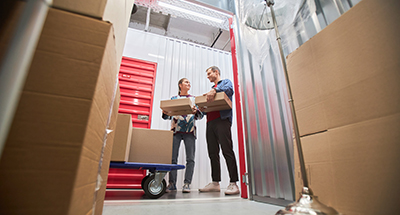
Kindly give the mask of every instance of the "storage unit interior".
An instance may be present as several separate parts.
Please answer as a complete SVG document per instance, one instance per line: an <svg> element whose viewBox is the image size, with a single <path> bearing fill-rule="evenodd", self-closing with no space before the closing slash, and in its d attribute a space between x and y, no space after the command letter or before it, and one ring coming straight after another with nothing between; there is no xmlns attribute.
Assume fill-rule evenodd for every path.
<svg viewBox="0 0 400 215"><path fill-rule="evenodd" d="M213 86L206 78L205 69L216 64L221 70L221 76L236 82L240 87L232 101L233 113L240 111L243 117L239 119L233 114L232 133L237 160L244 163L246 175L240 175L239 185L248 188L239 196L226 196L222 193L199 193L198 189L210 182L210 171L205 134L206 120L197 123L195 172L189 194L182 193L184 170L178 170L177 192L167 193L155 200L147 197L141 189L107 189L107 193L96 192L98 208L102 203L101 195L105 196L104 209L93 209L78 198L86 183L95 188L100 180L95 178L74 182L72 173L62 181L53 180L53 185L68 184L64 190L71 195L66 204L55 201L54 207L46 207L44 214L71 207L78 210L67 210L69 214L92 210L105 214L151 214L155 213L194 214L274 214L285 205L298 199L302 185L296 148L294 143L288 95L274 30L255 30L247 26L249 19L261 20L258 10L264 1L226 0L213 1L209 0L134 0L135 6L130 10L124 42L113 45L121 51L103 56L102 51L111 49L112 34L121 30L117 25L110 29L110 23L86 14L62 11L62 6L49 7L53 16L76 16L78 31L91 31L99 25L101 37L80 37L81 41L100 47L98 56L84 58L86 53L74 56L71 46L55 40L69 41L70 31L61 31L65 19L57 17L58 22L45 24L44 28L54 44L46 44L47 40L38 40L38 51L29 68L39 73L45 71L47 66L60 69L46 83L32 72L27 78L17 113L8 141L15 142L25 149L3 144L0 168L4 183L13 186L19 181L7 181L13 173L13 159L19 159L18 151L27 155L42 148L29 151L31 141L41 142L43 148L52 147L49 141L39 139L42 129L53 133L55 127L45 123L56 119L58 125L81 124L98 142L102 137L104 128L97 128L91 124L116 123L116 110L111 101L99 96L106 89L106 98L114 100L113 94L129 94L129 77L120 72L119 79L127 90L116 91L104 82L115 83L115 66L110 59L123 57L128 63L131 59L152 63L155 69L154 79L147 81L155 90L146 90L152 94L150 103L142 106L150 109L150 115L132 114L131 120L153 130L169 130L171 122L161 119L160 101L169 99L178 92L177 80L186 76L193 86L189 93L199 97ZM369 214L390 213L399 209L397 195L400 191L398 183L400 162L396 153L400 152L395 143L399 136L399 57L400 2L393 0L380 3L370 0L288 0L275 2L280 31L290 76L299 123L307 171L311 186L322 202L345 214ZM63 170L71 171L75 165L81 173L91 169L93 177L99 171L104 179L105 169L98 163L84 164L72 147L68 163ZM73 104L80 104L82 114L63 123L50 110L54 104L67 115L78 107ZM80 142L87 150L85 159L97 159L91 152L97 151L110 160L110 148L90 146L89 139ZM75 84L62 81L74 74L61 69L75 70L77 63L90 62L84 67L91 71L92 76L74 75ZM55 56L65 56L72 61L64 67L57 57L51 58L47 46L61 45ZM18 195L3 195L4 202L13 206L4 211L10 212L18 207ZM31 167L28 159L20 163L19 169L32 168L36 171L48 172L57 166ZM221 154L222 174L221 188L226 188L229 182L226 166ZM69 141L79 146L78 136L74 140L63 140L61 134L53 139L69 147ZM1 35L0 59L2 58L5 45L11 39ZM245 157L239 160L241 132L243 136ZM185 152L182 142L178 163L185 165ZM130 104L129 96L117 98L114 102ZM24 139L15 125L28 131ZM36 104L34 111L39 117L30 114L30 103ZM224 20L220 22L211 21L200 14ZM21 205L35 209L35 201ZM35 120L44 126L29 125L29 120ZM41 183L42 179L31 172L32 178ZM7 77L2 66L1 80ZM92 100L97 109L85 103ZM109 74L103 72L106 67L114 72ZM7 98L1 96L2 109ZM270 13L266 12L264 18L271 20ZM94 113L105 122L96 121ZM47 183L48 190L58 190ZM54 150L55 154L63 154L63 150ZM171 4L184 10L171 9ZM39 197L37 205L45 204ZM125 0L126 4L133 4L133 0ZM25 180L23 175L18 175L21 182ZM58 191L49 198L60 196ZM84 81L93 82L86 87ZM47 157L41 156L44 164ZM82 96L80 89L86 89ZM96 86L97 75L100 81ZM232 59L238 60L236 66ZM13 189L3 188L5 192ZM52 97L47 100L41 97Z"/></svg>

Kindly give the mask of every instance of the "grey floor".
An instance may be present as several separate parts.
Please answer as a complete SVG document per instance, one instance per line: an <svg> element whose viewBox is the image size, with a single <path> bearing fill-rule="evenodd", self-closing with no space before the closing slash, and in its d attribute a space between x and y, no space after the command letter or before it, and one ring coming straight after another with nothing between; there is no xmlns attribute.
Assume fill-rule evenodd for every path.
<svg viewBox="0 0 400 215"><path fill-rule="evenodd" d="M147 215L151 214L174 215L217 215L221 215L225 214L230 215L239 215L250 214L255 215L259 214L266 215L274 215L277 211L284 207L242 199L239 195L233 196L225 196L223 190L219 193L200 193L197 191L192 190L192 192L188 194L180 191L164 194L160 199L150 199L146 197L142 191L124 190L115 190L114 195L108 195L105 200L103 214L106 215Z"/></svg>

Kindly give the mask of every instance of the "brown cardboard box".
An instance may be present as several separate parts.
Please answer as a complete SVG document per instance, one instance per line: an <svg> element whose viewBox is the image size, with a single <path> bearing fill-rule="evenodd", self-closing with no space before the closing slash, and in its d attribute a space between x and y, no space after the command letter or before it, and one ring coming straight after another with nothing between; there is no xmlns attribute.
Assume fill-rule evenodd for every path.
<svg viewBox="0 0 400 215"><path fill-rule="evenodd" d="M172 131L151 129L133 128L132 131L132 137L129 158L128 162L150 163L154 163L171 164L172 158L172 151L173 133Z"/></svg>
<svg viewBox="0 0 400 215"><path fill-rule="evenodd" d="M215 111L232 109L232 102L224 92L220 92L215 95L215 99L213 102L209 103L207 103L206 98L206 96L200 96L196 97L195 102L198 107L204 108L204 112L208 112Z"/></svg>
<svg viewBox="0 0 400 215"><path fill-rule="evenodd" d="M117 86L117 91L112 108L112 113L109 124L108 128L111 132L107 135L107 139L106 144L103 150L103 155L102 160L99 165L100 165L100 172L98 176L97 181L95 196L94 215L101 215L103 210L105 196L109 170L112 151L113 147L115 143L115 138L117 127L118 110L119 106L120 98L120 93L119 86Z"/></svg>
<svg viewBox="0 0 400 215"><path fill-rule="evenodd" d="M99 163L104 147L104 143L107 131L117 81L118 67L115 58L115 46L111 24L103 21L55 9L50 8L30 67L13 122L11 126L0 162L0 185L1 200L0 214L91 214L93 210L95 189L99 171Z"/></svg>
<svg viewBox="0 0 400 215"><path fill-rule="evenodd" d="M120 161L124 162L128 161L132 134L132 116L129 114L118 114L117 127L116 125L115 137L112 151L111 160L114 161Z"/></svg>
<svg viewBox="0 0 400 215"><path fill-rule="evenodd" d="M168 113L167 115L171 116L180 115L191 114L192 112L192 108L194 105L193 100L192 102L191 98L180 98L182 99L166 100L162 100L160 103L160 108Z"/></svg>
<svg viewBox="0 0 400 215"><path fill-rule="evenodd" d="M108 21L112 23L114 30L115 38L115 42L117 62L120 64L122 58L123 52L125 45L126 36L128 28L130 21L132 9L134 4L134 0L107 0L106 8L105 9L103 19L104 21ZM81 3L82 1L77 0ZM88 6L90 7L90 3ZM83 1L86 2L88 1Z"/></svg>
<svg viewBox="0 0 400 215"><path fill-rule="evenodd" d="M400 110L400 66L399 62L400 56L400 30L399 1L391 0L384 3L368 0L359 3L288 56L287 64L301 136L371 119L394 114Z"/></svg>
<svg viewBox="0 0 400 215"><path fill-rule="evenodd" d="M126 35L133 6L135 0L84 0L86 1L78 0L53 0L52 5L53 7L68 11L72 11L73 12L91 17L99 18L105 21L107 21L113 24L117 55L116 53L117 62L120 63L125 42Z"/></svg>
<svg viewBox="0 0 400 215"><path fill-rule="evenodd" d="M121 13L114 15L121 16L127 16L128 12L130 16L134 1L135 0L88 0L84 1L74 0L53 0L50 6L63 10L69 11L87 16L95 17L96 18L100 18L106 21L111 21L107 19L107 15L117 12Z"/></svg>
<svg viewBox="0 0 400 215"><path fill-rule="evenodd" d="M333 207L343 214L350 215L360 215L389 214L400 210L398 192L400 192L400 156L399 133L400 123L400 65L400 43L398 39L400 35L400 2L393 0L378 2L371 0L363 0L299 48L288 57L288 69L298 118L305 161L311 188L323 203ZM295 160L297 196L301 189L299 164L297 154Z"/></svg>
<svg viewBox="0 0 400 215"><path fill-rule="evenodd" d="M307 136L301 138L307 171L311 188L323 203L334 207L340 212L344 214L389 214L394 211L398 211L400 199L398 195L400 191L400 186L398 182L400 178L400 146L398 142L400 138L400 113L376 119L369 120L329 130L318 134ZM296 168L296 181L301 181L299 168ZM300 187L296 187L297 195L300 191ZM295 166L299 167L297 161Z"/></svg>

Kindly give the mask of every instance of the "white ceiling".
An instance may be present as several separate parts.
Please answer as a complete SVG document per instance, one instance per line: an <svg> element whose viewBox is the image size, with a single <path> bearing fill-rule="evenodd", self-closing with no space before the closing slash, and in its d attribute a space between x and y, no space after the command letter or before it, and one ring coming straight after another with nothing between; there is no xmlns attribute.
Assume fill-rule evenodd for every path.
<svg viewBox="0 0 400 215"><path fill-rule="evenodd" d="M150 7L150 19L147 31L153 33L183 40L210 47L213 45L213 48L230 52L230 37L228 27L228 19L232 14L232 13L210 5L192 0L188 0L184 1L180 0L159 0L171 4L175 3L180 7L184 7L188 6L191 11L196 10L202 13L202 14L207 13L208 16L216 17L225 19L225 22L219 24L211 21L202 19L198 17L180 12L174 11L169 9L165 10L157 4L157 1L141 0L136 0L135 2L137 9L135 13L131 16L129 27L140 30L145 30L147 17L148 8ZM195 8L198 4L199 8ZM183 2L188 4L181 4Z"/></svg>

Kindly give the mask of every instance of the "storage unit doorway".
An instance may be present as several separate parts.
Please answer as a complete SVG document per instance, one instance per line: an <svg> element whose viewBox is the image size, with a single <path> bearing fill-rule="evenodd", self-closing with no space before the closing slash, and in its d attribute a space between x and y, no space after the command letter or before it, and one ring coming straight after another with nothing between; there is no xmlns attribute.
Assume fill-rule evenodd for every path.
<svg viewBox="0 0 400 215"><path fill-rule="evenodd" d="M123 55L126 57L138 59L157 63L157 74L155 82L155 86L153 104L153 109L151 119L151 129L156 129L169 130L171 125L169 120L164 120L161 118L162 114L159 101L169 99L178 93L178 80L184 77L188 78L191 83L191 90L188 92L193 95L198 96L209 91L212 85L206 77L206 69L214 65L220 67L222 78L230 79L233 83L232 61L230 53L195 44L154 34L129 28L127 36L126 43ZM195 166L191 189L195 190L208 184L211 180L211 173L205 137L206 119L204 118L196 123L197 131ZM221 187L226 188L229 183L228 172L225 165L225 162L221 154L221 170L222 175ZM234 150L239 161L238 154L236 122L236 118L234 113L232 128L232 136L234 143ZM185 164L185 156L184 147L181 147L179 153L178 164ZM183 175L184 171L178 171L178 177L177 188L183 187ZM233 104L233 114L237 109ZM235 104L235 97L231 103Z"/></svg>

